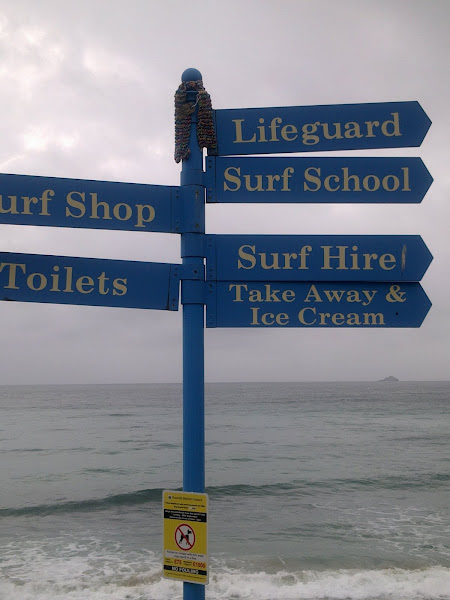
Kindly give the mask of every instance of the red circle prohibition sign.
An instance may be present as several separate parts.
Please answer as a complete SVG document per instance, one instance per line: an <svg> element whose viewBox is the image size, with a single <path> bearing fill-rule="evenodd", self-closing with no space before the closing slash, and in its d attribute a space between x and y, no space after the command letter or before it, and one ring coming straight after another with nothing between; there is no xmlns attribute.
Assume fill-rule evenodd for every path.
<svg viewBox="0 0 450 600"><path fill-rule="evenodd" d="M176 528L175 533L175 541L178 547L182 550L188 550L192 549L195 543L195 534L193 529L190 525L186 524L181 524Z"/></svg>

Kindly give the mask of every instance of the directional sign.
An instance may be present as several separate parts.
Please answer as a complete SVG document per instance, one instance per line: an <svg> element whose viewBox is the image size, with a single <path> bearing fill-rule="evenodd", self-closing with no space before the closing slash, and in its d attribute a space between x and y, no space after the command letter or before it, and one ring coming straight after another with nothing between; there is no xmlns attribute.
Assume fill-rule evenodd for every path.
<svg viewBox="0 0 450 600"><path fill-rule="evenodd" d="M172 310L178 310L179 288L179 265L116 260L10 253L0 253L0 300L11 301L98 306Z"/></svg>
<svg viewBox="0 0 450 600"><path fill-rule="evenodd" d="M300 283L224 282L210 282L209 287L207 305L207 327L319 327L323 328L338 327L359 327L375 329L387 327L420 327L432 303L418 283L348 283L334 282L320 283L304 282Z"/></svg>
<svg viewBox="0 0 450 600"><path fill-rule="evenodd" d="M163 575L168 578L202 584L208 583L207 527L207 512L208 496L203 493L197 493L163 490L163 539L164 543L163 554Z"/></svg>
<svg viewBox="0 0 450 600"><path fill-rule="evenodd" d="M259 108L214 110L219 155L273 154L277 153L353 150L377 148L416 147L421 144L431 124L430 120L417 101L379 103Z"/></svg>
<svg viewBox="0 0 450 600"><path fill-rule="evenodd" d="M420 281L431 262L433 257L420 236L372 235L365 236L353 235L311 235L307 236L287 235L207 235L207 280L212 281L372 281L386 282L391 281Z"/></svg>
<svg viewBox="0 0 450 600"><path fill-rule="evenodd" d="M100 229L178 233L198 230L198 218L195 212L195 191L176 187L129 183L5 174L0 174L0 223L5 224ZM185 202L190 202L190 220L183 222Z"/></svg>
<svg viewBox="0 0 450 600"><path fill-rule="evenodd" d="M420 158L380 158L280 157L208 157L207 162L206 178L207 186L207 202L221 202L336 203L420 203L433 180L430 174Z"/></svg>

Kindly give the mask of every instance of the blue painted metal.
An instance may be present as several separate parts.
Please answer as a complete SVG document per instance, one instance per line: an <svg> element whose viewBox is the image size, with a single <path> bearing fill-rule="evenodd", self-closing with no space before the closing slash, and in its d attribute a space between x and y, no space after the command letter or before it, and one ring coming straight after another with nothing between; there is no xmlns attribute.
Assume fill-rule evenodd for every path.
<svg viewBox="0 0 450 600"><path fill-rule="evenodd" d="M192 202L195 192L181 187L47 177L6 174L0 174L0 223L7 224L99 229L177 233L196 230L194 222L198 217L193 211L190 220L184 221L184 204Z"/></svg>
<svg viewBox="0 0 450 600"><path fill-rule="evenodd" d="M318 203L419 203L423 199L433 180L421 159L408 157L403 158L391 157L376 158L358 157L354 158L304 157L208 157L206 174L207 202L225 202L230 203L241 202Z"/></svg>
<svg viewBox="0 0 450 600"><path fill-rule="evenodd" d="M205 492L205 429L204 406L204 308L205 300L203 296L204 286L204 211L205 204L203 182L203 153L197 144L197 110L193 113L190 135L190 156L182 162L181 182L183 189L190 189L194 191L193 208L195 203L199 215L199 231L194 234L181 234L183 275L182 288L183 320L183 490L191 492ZM183 582L183 600L203 600L205 596L205 586L195 583ZM201 73L195 69L187 69L182 76L182 81L188 81L202 79ZM196 92L188 92L187 101L196 103ZM189 272L193 274L191 280L187 279Z"/></svg>
<svg viewBox="0 0 450 600"><path fill-rule="evenodd" d="M398 327L420 327L430 307L431 303L419 283L352 283L330 282L326 283L304 282L300 283L230 282L210 282L207 306L207 327L298 327L329 328L334 327L375 329Z"/></svg>
<svg viewBox="0 0 450 600"><path fill-rule="evenodd" d="M401 102L283 107L214 110L218 145L218 155L272 154L276 153L305 152L383 148L412 147L420 146L431 124L430 120L417 101Z"/></svg>
<svg viewBox="0 0 450 600"><path fill-rule="evenodd" d="M13 301L115 307L170 310L178 310L179 293L180 265L131 261L13 253L0 253L0 300Z"/></svg>
<svg viewBox="0 0 450 600"><path fill-rule="evenodd" d="M200 71L194 68L187 68L183 73L181 78L182 82L186 82L202 80L202 75Z"/></svg>
<svg viewBox="0 0 450 600"><path fill-rule="evenodd" d="M409 282L420 281L433 259L432 255L419 235L298 235L207 235L207 281L350 281Z"/></svg>

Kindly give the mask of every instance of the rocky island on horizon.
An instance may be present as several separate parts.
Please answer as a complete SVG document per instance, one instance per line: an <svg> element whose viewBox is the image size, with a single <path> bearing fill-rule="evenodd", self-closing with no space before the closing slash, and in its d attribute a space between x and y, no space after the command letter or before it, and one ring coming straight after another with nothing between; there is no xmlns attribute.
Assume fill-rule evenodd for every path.
<svg viewBox="0 0 450 600"><path fill-rule="evenodd" d="M378 381L387 382L398 382L399 380L399 379L391 375L389 376L388 376L383 379L382 379Z"/></svg>

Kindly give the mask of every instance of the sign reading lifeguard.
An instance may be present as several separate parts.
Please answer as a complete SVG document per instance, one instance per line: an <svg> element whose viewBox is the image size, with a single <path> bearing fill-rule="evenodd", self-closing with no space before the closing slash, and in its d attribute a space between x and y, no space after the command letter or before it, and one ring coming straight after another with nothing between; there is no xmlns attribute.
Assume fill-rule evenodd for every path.
<svg viewBox="0 0 450 600"><path fill-rule="evenodd" d="M415 147L421 144L431 124L430 120L417 101L398 102L291 107L215 110L218 145L218 155L265 154L292 152L348 150L378 148Z"/></svg>

